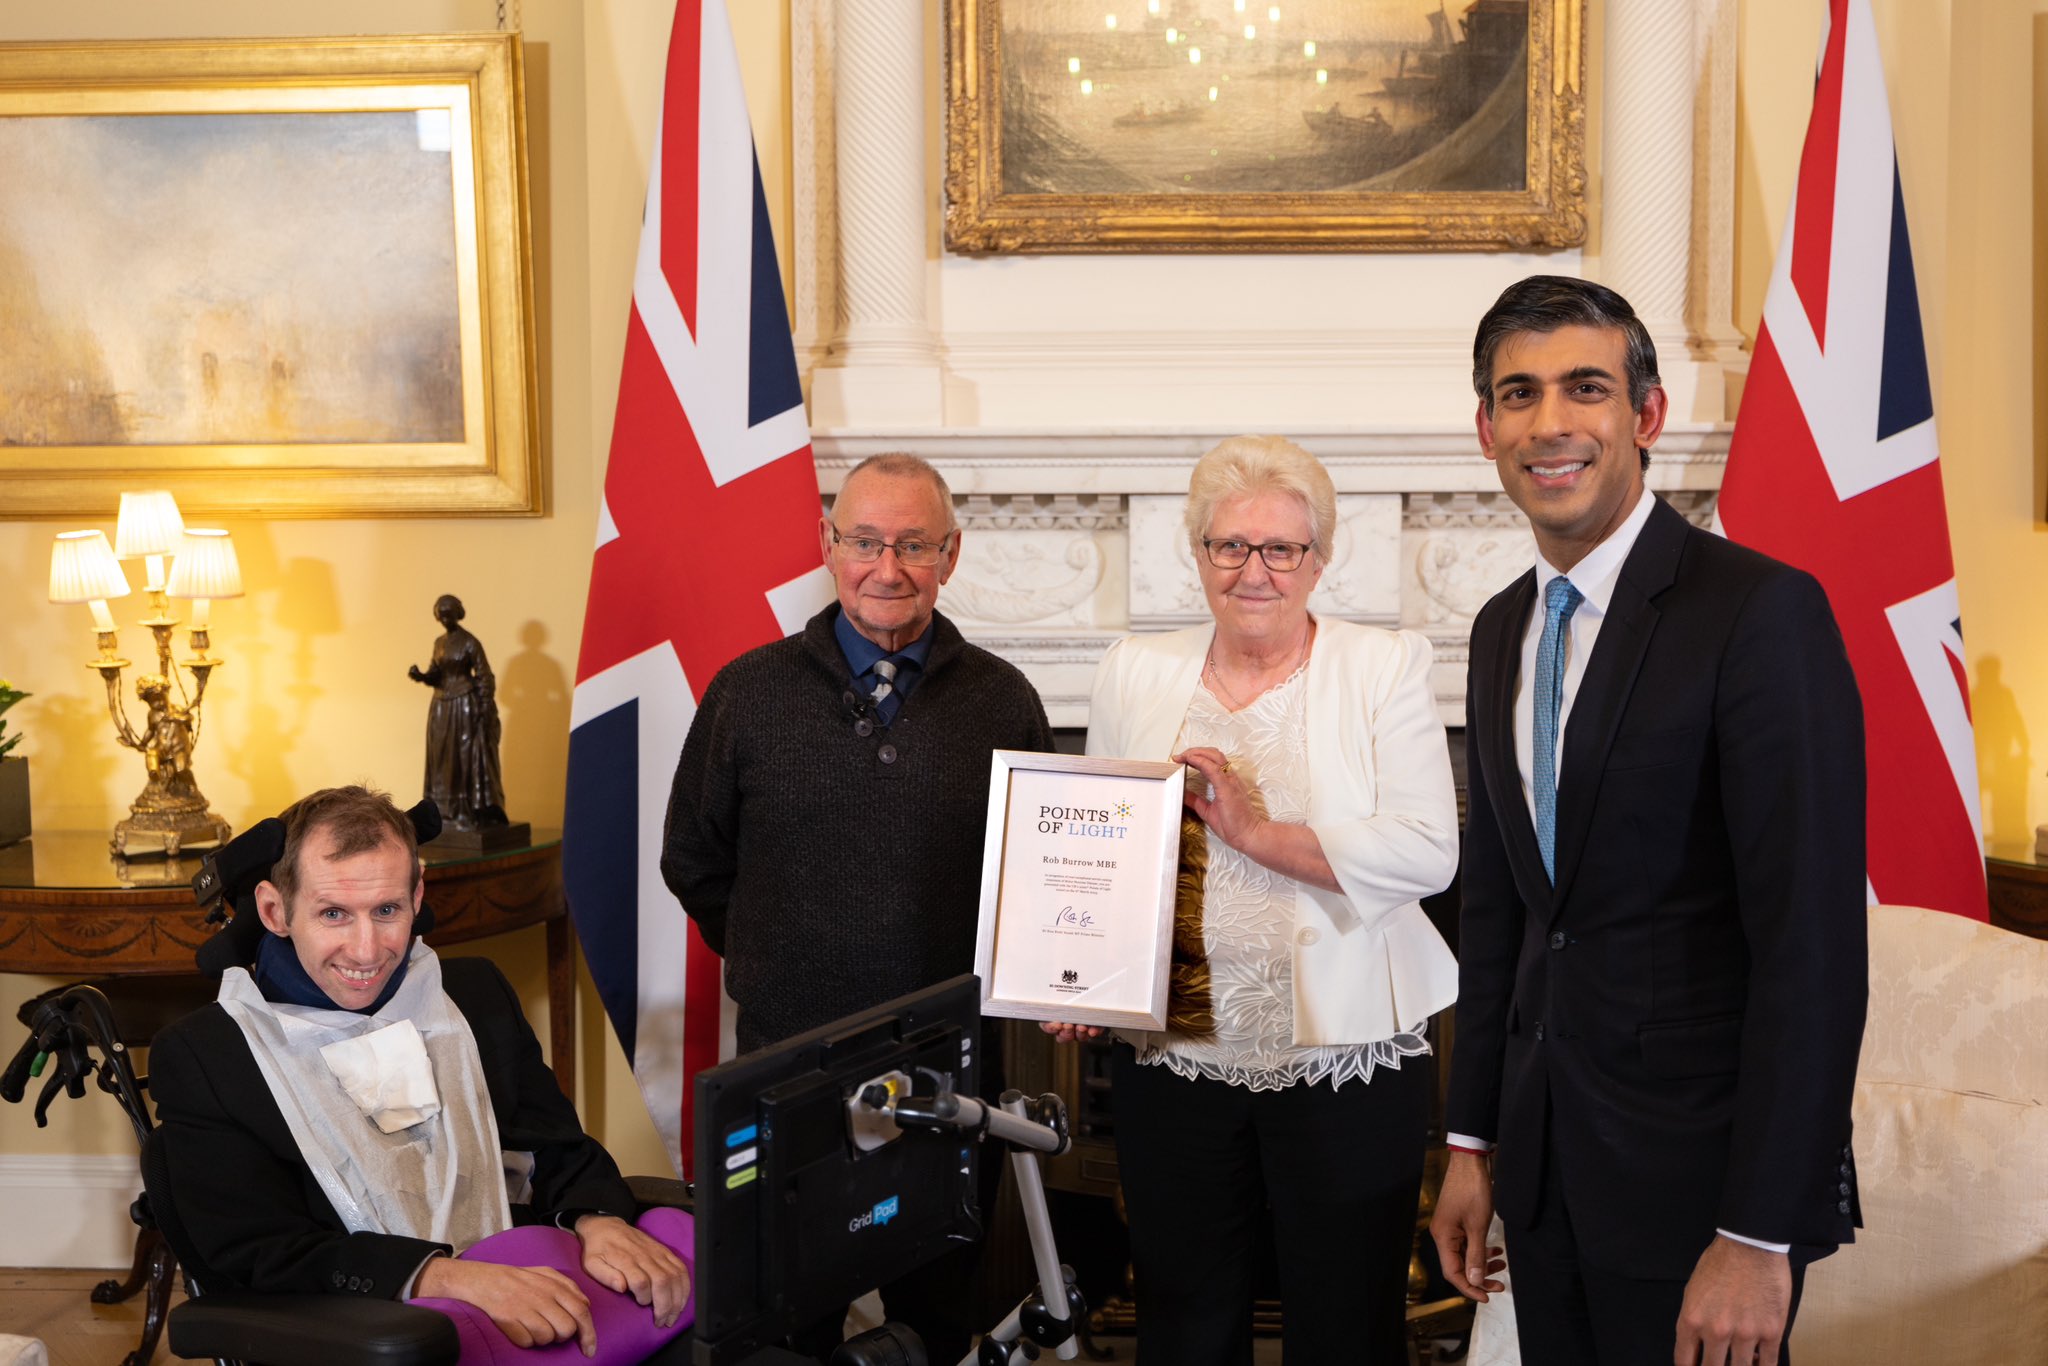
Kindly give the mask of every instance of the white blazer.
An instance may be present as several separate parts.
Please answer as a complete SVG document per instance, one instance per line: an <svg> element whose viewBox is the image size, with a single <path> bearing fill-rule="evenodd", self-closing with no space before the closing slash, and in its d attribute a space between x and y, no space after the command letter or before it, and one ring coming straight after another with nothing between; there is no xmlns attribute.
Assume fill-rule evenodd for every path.
<svg viewBox="0 0 2048 1366"><path fill-rule="evenodd" d="M1450 884L1459 854L1455 797L1445 736L1429 683L1431 649L1425 637L1322 618L1306 672L1310 825L1343 890L1341 894L1298 883L1293 937L1294 1042L1297 1046L1366 1044L1415 1026L1456 999L1456 961L1418 902ZM1090 755L1164 760L1171 754L1213 638L1213 625L1123 638L1112 645L1095 676L1086 749Z"/></svg>

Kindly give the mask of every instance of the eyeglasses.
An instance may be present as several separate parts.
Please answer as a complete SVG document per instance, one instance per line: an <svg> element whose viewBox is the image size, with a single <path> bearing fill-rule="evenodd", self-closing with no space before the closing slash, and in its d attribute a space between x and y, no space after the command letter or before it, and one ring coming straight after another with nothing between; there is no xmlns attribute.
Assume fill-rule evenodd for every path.
<svg viewBox="0 0 2048 1366"><path fill-rule="evenodd" d="M1220 568L1233 569L1244 566L1253 552L1258 553L1269 570L1285 572L1299 568L1313 545L1282 541L1254 544L1232 539L1205 539L1201 542L1212 565Z"/></svg>
<svg viewBox="0 0 2048 1366"><path fill-rule="evenodd" d="M853 560L864 562L878 561L884 550L892 550L900 564L911 567L930 567L940 562L953 539L950 532L938 542L910 539L891 542L872 536L842 533L835 525L832 534L833 544L843 546Z"/></svg>

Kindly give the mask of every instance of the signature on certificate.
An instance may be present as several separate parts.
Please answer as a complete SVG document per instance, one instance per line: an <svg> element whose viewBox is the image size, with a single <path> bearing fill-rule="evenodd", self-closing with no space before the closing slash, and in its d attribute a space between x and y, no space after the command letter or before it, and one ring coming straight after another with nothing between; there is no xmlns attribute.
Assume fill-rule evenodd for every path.
<svg viewBox="0 0 2048 1366"><path fill-rule="evenodd" d="M1057 913L1054 922L1055 927L1091 928L1094 920L1092 912L1083 910L1078 911L1071 906L1061 908Z"/></svg>

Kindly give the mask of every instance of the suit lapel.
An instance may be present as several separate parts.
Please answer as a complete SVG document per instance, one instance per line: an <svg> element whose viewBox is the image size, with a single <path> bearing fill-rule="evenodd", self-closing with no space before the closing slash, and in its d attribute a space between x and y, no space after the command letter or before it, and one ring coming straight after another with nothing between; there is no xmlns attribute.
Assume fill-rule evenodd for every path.
<svg viewBox="0 0 2048 1366"><path fill-rule="evenodd" d="M1558 797L1555 898L1551 913L1562 905L1580 861L1608 755L1660 615L1653 600L1674 582L1679 558L1690 527L1683 517L1658 499L1622 567L1599 635L1573 703L1563 740Z"/></svg>
<svg viewBox="0 0 2048 1366"><path fill-rule="evenodd" d="M1488 691L1480 698L1483 708L1477 741L1482 746L1481 759L1487 773L1494 775L1493 804L1518 884L1530 906L1546 904L1550 893L1527 801L1523 796L1514 733L1514 700L1518 679L1523 638L1533 609L1535 573L1532 569L1508 587L1490 642L1490 665L1482 681Z"/></svg>

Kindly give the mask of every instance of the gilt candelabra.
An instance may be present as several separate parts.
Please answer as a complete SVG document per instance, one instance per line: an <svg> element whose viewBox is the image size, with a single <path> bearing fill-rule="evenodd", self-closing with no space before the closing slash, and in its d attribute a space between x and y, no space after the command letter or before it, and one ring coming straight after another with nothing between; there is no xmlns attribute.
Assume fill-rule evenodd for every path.
<svg viewBox="0 0 2048 1366"><path fill-rule="evenodd" d="M186 528L169 492L123 493L114 546L97 530L58 534L53 552L49 596L53 603L87 603L93 616L100 654L87 664L102 677L118 742L143 754L146 785L112 835L112 850L118 857L176 857L180 852L213 848L231 837L230 824L211 811L193 776L192 759L202 724L202 705L212 671L224 661L210 655L209 607L211 600L242 595L241 573L230 536L222 530ZM119 559L144 558L149 613L141 622L154 636L155 669L137 677L134 690L147 712L140 726L131 721L122 694L122 679L131 662L118 654L118 632L107 602L132 592ZM180 622L170 611L172 598L194 603L189 643L194 655L181 663L173 658L173 635Z"/></svg>

